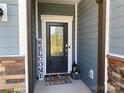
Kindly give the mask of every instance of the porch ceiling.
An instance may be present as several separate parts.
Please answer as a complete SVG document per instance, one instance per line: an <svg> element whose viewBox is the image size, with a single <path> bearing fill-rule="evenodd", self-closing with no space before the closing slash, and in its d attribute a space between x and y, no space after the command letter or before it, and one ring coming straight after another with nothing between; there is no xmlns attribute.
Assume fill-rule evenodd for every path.
<svg viewBox="0 0 124 93"><path fill-rule="evenodd" d="M45 3L51 3L64 4L75 4L81 1L82 0L37 0L38 2Z"/></svg>

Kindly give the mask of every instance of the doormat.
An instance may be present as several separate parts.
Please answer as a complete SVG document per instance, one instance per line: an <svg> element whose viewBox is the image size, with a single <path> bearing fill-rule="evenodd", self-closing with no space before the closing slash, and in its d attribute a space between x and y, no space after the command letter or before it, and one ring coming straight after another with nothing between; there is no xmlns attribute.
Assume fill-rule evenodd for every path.
<svg viewBox="0 0 124 93"><path fill-rule="evenodd" d="M72 83L72 79L71 79L70 75L66 74L61 74L63 75L49 75L45 76L45 81L46 85L54 85L67 84Z"/></svg>

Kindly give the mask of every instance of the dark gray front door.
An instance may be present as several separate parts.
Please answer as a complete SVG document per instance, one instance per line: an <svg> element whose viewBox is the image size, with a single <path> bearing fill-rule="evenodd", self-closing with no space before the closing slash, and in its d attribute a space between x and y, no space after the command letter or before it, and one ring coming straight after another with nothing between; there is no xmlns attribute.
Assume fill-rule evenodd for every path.
<svg viewBox="0 0 124 93"><path fill-rule="evenodd" d="M47 44L46 48L47 46L47 68L46 66L47 70L47 73L58 73L67 72L68 68L68 24L66 23L57 23L47 22L46 30L47 32L47 39L46 39Z"/></svg>

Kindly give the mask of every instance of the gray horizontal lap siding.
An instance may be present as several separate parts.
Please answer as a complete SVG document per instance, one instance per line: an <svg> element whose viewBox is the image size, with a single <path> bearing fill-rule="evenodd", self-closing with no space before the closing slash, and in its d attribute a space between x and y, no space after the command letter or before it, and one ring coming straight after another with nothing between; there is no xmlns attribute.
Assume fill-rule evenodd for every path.
<svg viewBox="0 0 124 93"><path fill-rule="evenodd" d="M94 91L95 91L97 84L97 68L98 46L98 7L96 3L96 0L83 0L79 3L78 8L78 36L77 43L78 41L77 51L78 63L80 67L81 71L81 77L84 82L88 85L88 87ZM91 68L94 72L94 79L92 80L90 79L88 75L89 75L89 71Z"/></svg>
<svg viewBox="0 0 124 93"><path fill-rule="evenodd" d="M13 4L17 5L18 4L18 0L0 0L0 3L7 3L9 5L15 5Z"/></svg>
<svg viewBox="0 0 124 93"><path fill-rule="evenodd" d="M48 4L44 3L40 3L38 4L39 8L39 12L38 10L39 14L43 14L54 15L63 15L74 16L75 12L74 13L75 9L75 6L73 5L57 4Z"/></svg>
<svg viewBox="0 0 124 93"><path fill-rule="evenodd" d="M109 49L109 52L113 54L115 54L124 55L124 42L123 44L124 40L124 0L110 0L110 34L109 39L110 37L109 44L110 42L109 47L110 45Z"/></svg>
<svg viewBox="0 0 124 93"><path fill-rule="evenodd" d="M7 9L8 15L8 21L6 22L0 22L0 55L18 55L19 53L19 24L18 9L18 0L1 0L0 3L6 3L7 5L8 11Z"/></svg>
<svg viewBox="0 0 124 93"><path fill-rule="evenodd" d="M38 5L38 9L39 23L39 36L41 39L41 32L40 34L41 30L41 24L40 20L42 19L40 19L42 14L45 15L60 15L69 16L73 16L74 17L75 15L75 5L62 4L58 4L44 3L39 3ZM75 56L74 58L75 50L74 52L75 48L75 24L74 20L75 22L75 18L73 21L73 39L72 37L73 43L73 62L74 60Z"/></svg>

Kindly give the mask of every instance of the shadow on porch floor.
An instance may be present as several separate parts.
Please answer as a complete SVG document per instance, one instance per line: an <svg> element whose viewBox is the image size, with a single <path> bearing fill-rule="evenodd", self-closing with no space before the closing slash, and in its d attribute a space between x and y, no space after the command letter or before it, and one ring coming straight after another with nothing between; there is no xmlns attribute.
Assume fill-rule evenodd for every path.
<svg viewBox="0 0 124 93"><path fill-rule="evenodd" d="M55 85L51 85L47 86L45 85L45 81L44 80L42 81L37 81L35 87L34 93L91 93L91 92L85 84L80 80L75 80L71 81L74 83L68 84Z"/></svg>

